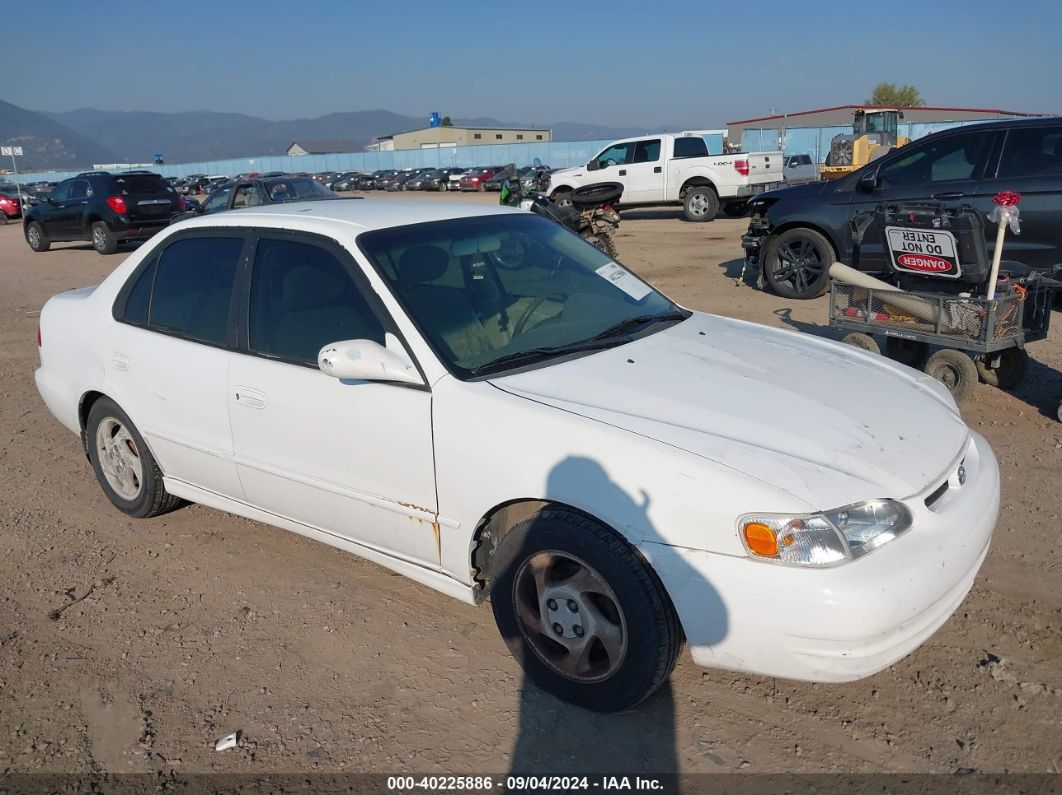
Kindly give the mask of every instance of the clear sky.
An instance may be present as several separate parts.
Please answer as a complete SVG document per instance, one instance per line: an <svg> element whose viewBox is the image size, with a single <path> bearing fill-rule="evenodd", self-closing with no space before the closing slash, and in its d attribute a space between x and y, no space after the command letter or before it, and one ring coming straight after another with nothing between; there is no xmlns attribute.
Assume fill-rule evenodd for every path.
<svg viewBox="0 0 1062 795"><path fill-rule="evenodd" d="M232 110L279 120L377 108L426 117L432 110L457 117L483 116L537 123L565 121L642 126L677 124L720 126L731 120L863 101L878 81L915 84L928 104L1062 113L1062 3L990 0L893 0L883 3L682 0L537 1L303 0L299 2L228 0L149 3L96 0L92 2L5 3L0 18L7 72L0 86L0 98L33 110L59 111L87 107L115 110Z"/></svg>

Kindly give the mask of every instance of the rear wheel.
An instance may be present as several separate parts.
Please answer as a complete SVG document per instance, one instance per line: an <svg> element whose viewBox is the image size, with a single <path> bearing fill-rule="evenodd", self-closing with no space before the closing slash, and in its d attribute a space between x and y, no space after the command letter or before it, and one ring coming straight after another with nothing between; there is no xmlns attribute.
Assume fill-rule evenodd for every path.
<svg viewBox="0 0 1062 795"><path fill-rule="evenodd" d="M555 204L559 206L570 206L572 203L571 192L567 190L557 190L550 197Z"/></svg>
<svg viewBox="0 0 1062 795"><path fill-rule="evenodd" d="M35 252L45 252L49 250L50 246L50 241L41 225L34 221L28 224L25 231L26 240L31 249Z"/></svg>
<svg viewBox="0 0 1062 795"><path fill-rule="evenodd" d="M875 339L870 335L860 332L854 332L845 336L842 340L844 343L867 351L876 354L881 354L880 347Z"/></svg>
<svg viewBox="0 0 1062 795"><path fill-rule="evenodd" d="M560 698L592 710L610 712L629 708L652 694L672 672L682 643L682 632L667 593L650 567L626 542L610 530L582 515L552 509L542 511L513 527L499 542L492 567L495 574L491 586L492 609L505 642L532 681Z"/></svg>
<svg viewBox="0 0 1062 795"><path fill-rule="evenodd" d="M596 233L583 238L613 259L617 259L617 253L614 242L609 234L605 233Z"/></svg>
<svg viewBox="0 0 1062 795"><path fill-rule="evenodd" d="M964 352L952 349L941 349L932 355L926 363L925 372L948 387L956 401L961 401L970 397L973 393L978 381L978 372L973 360Z"/></svg>
<svg viewBox="0 0 1062 795"><path fill-rule="evenodd" d="M138 518L149 518L172 510L180 505L182 501L165 490L162 473L142 437L124 411L108 398L100 398L91 407L86 425L86 434L89 458L101 487L108 498L122 512Z"/></svg>
<svg viewBox="0 0 1062 795"><path fill-rule="evenodd" d="M686 220L693 222L704 222L713 220L719 212L720 205L718 196L715 190L708 186L697 186L689 189L683 200L683 213Z"/></svg>
<svg viewBox="0 0 1062 795"><path fill-rule="evenodd" d="M118 248L118 240L105 222L99 221L92 224L91 229L91 238L94 249L101 255L107 255L116 252Z"/></svg>
<svg viewBox="0 0 1062 795"><path fill-rule="evenodd" d="M976 366L978 374L983 382L991 386L1006 389L1017 387L1024 377L1028 361L1028 355L1024 349L1014 347L1000 351L993 367L988 364L996 357L988 354L988 361L977 361Z"/></svg>
<svg viewBox="0 0 1062 795"><path fill-rule="evenodd" d="M792 228L772 237L767 244L763 258L764 276L773 291L783 297L794 299L811 299L820 296L829 288L828 268L836 258L832 245L822 234L808 228Z"/></svg>

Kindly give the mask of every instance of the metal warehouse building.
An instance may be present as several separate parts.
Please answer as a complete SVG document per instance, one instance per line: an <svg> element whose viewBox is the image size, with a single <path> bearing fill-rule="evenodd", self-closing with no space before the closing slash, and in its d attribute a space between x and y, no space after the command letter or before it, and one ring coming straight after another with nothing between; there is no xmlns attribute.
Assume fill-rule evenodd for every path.
<svg viewBox="0 0 1062 795"><path fill-rule="evenodd" d="M851 131L855 110L871 111L885 109L881 106L844 105L834 107L728 122L728 143L733 146L739 146L745 151L775 151L780 149L789 154L811 154L816 162L822 163L829 150L830 142L835 135ZM950 127L985 121L1038 116L1043 114L1038 114L992 109L951 108L943 107L912 107L902 109L904 118L899 127L899 133L912 139Z"/></svg>
<svg viewBox="0 0 1062 795"><path fill-rule="evenodd" d="M499 144L528 143L539 143L551 141L551 130L528 128L521 129L501 128L468 128L448 126L434 126L427 128L382 136L366 149L370 151L395 151L430 148Z"/></svg>

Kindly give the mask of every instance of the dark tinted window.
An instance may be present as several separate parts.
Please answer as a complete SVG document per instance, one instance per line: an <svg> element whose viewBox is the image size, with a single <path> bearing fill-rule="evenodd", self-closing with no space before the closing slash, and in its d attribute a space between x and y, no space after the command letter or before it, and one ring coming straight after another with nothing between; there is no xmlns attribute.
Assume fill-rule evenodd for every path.
<svg viewBox="0 0 1062 795"><path fill-rule="evenodd" d="M127 322L141 325L147 324L152 287L156 271L157 260L153 260L150 266L141 271L129 292L126 301L122 318Z"/></svg>
<svg viewBox="0 0 1062 795"><path fill-rule="evenodd" d="M973 179L978 175L980 163L986 153L987 144L990 139L990 134L984 131L936 137L932 136L923 142L902 148L898 159L881 167L880 179L883 186L909 186L928 183Z"/></svg>
<svg viewBox="0 0 1062 795"><path fill-rule="evenodd" d="M67 181L59 184L50 194L50 198L56 201L64 201L68 199L70 194L71 182Z"/></svg>
<svg viewBox="0 0 1062 795"><path fill-rule="evenodd" d="M1001 178L1011 178L1045 176L1062 176L1062 127L1033 127L1035 128L1015 129L1008 132L997 176Z"/></svg>
<svg viewBox="0 0 1062 795"><path fill-rule="evenodd" d="M319 350L328 343L356 339L369 339L384 345L384 330L358 287L334 254L315 245L292 241L262 240L258 245L252 274L248 332L250 351L285 359L316 364Z"/></svg>
<svg viewBox="0 0 1062 795"><path fill-rule="evenodd" d="M145 174L146 175L119 175L114 178L115 184L118 191L124 194L139 195L144 195L164 193L168 192L169 186L161 176Z"/></svg>
<svg viewBox="0 0 1062 795"><path fill-rule="evenodd" d="M177 241L166 247L160 256L150 310L150 325L206 342L223 343L227 341L229 309L234 277L243 243L242 238L188 237Z"/></svg>
<svg viewBox="0 0 1062 795"><path fill-rule="evenodd" d="M229 198L232 192L232 186L216 190L203 205L203 213L211 213L227 209Z"/></svg>
<svg viewBox="0 0 1062 795"><path fill-rule="evenodd" d="M635 144L635 148L633 160L634 163L647 162L654 162L659 159L661 143L659 139L651 139L653 140L640 141Z"/></svg>
<svg viewBox="0 0 1062 795"><path fill-rule="evenodd" d="M86 198L91 195L89 184L86 180L75 180L70 185L70 192L68 198L73 199L79 199Z"/></svg>
<svg viewBox="0 0 1062 795"><path fill-rule="evenodd" d="M703 138L697 137L681 137L675 139L674 150L674 157L679 158L697 157L706 156L709 154L706 143Z"/></svg>

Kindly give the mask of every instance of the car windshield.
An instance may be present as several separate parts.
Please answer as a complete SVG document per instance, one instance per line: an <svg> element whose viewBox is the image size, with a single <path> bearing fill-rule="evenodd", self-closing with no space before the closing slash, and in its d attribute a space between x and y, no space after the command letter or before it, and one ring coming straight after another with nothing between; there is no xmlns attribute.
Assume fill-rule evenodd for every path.
<svg viewBox="0 0 1062 795"><path fill-rule="evenodd" d="M276 180L272 180L264 184L272 201L284 201L311 198L334 198L338 195L321 185L311 177L302 177Z"/></svg>
<svg viewBox="0 0 1062 795"><path fill-rule="evenodd" d="M633 334L683 320L689 314L593 246L554 223L532 214L515 213L472 217L373 231L358 236L359 246L390 286L415 324L454 375L464 378L495 373L571 354L623 344Z"/></svg>

